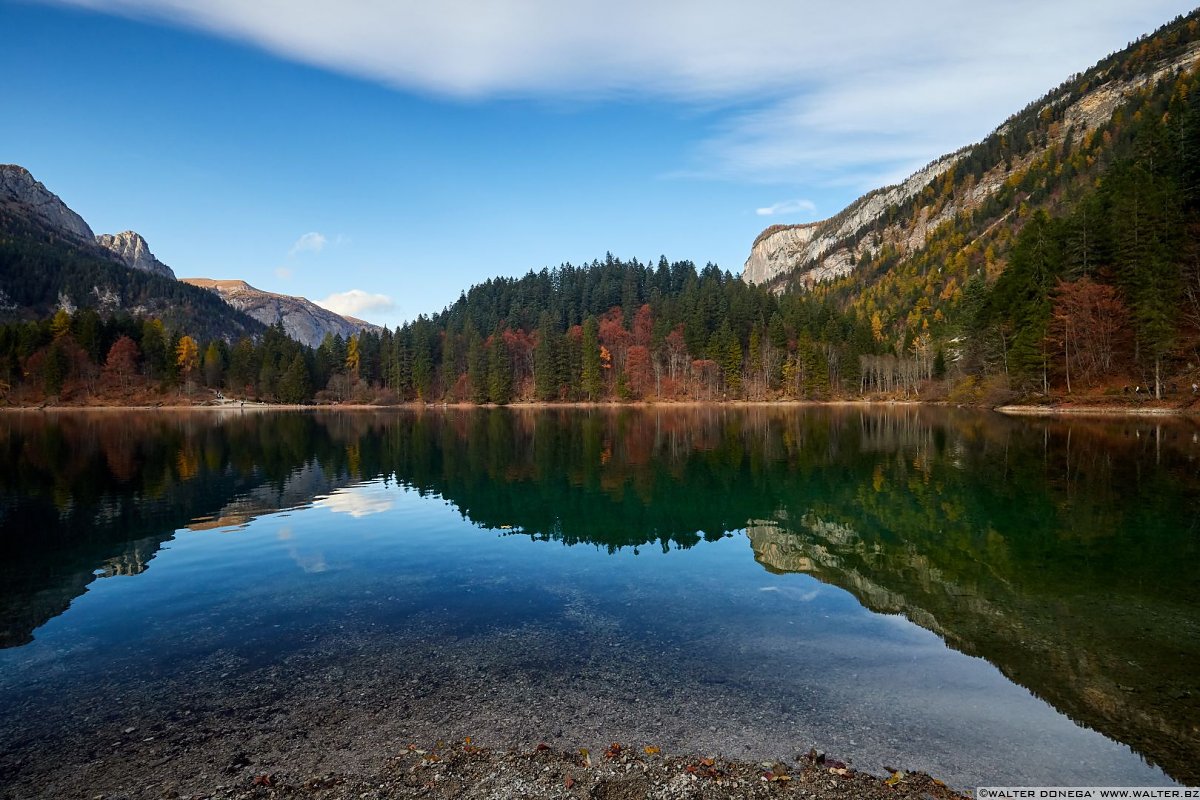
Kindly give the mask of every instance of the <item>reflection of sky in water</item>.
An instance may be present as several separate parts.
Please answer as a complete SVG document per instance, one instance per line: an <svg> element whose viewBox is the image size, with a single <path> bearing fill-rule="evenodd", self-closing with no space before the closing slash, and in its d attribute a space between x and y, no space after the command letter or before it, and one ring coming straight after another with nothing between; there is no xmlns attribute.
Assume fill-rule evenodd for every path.
<svg viewBox="0 0 1200 800"><path fill-rule="evenodd" d="M587 688L589 696L637 697L638 712L670 714L680 699L662 694L665 675L713 694L711 746L718 751L741 732L717 727L762 725L752 733L781 755L815 745L878 771L885 763L926 770L962 787L980 783L1151 784L1166 780L1125 747L1078 726L984 661L948 649L937 636L900 616L869 613L849 593L804 574L771 574L759 566L743 533L686 550L624 549L612 555L588 545L570 546L476 528L443 500L376 481L335 492L305 508L259 517L233 535L180 531L141 576L100 579L65 613L39 628L34 644L0 653L0 703L42 665L52 663L60 679L85 686L91 675L143 660L180 663L217 648L254 649L263 658L281 658L301 634L406 638L430 630L485 652L503 637L521 637L542 629L571 646L566 654L531 650L492 658L496 681L527 677L538 686L567 659L578 670L596 658L613 658L612 685L604 683L603 669ZM643 659L636 671L622 672L621 658ZM790 725L770 739L770 725Z"/></svg>
<svg viewBox="0 0 1200 800"><path fill-rule="evenodd" d="M371 483L336 490L326 497L316 500L313 505L340 514L346 514L358 518L386 512L392 508L395 502L394 493L390 491L381 483Z"/></svg>

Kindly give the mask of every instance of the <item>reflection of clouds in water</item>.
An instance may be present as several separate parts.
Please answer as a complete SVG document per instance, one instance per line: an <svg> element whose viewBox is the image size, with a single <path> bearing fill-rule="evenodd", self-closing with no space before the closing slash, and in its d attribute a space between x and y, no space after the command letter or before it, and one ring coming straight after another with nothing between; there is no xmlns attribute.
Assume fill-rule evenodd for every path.
<svg viewBox="0 0 1200 800"><path fill-rule="evenodd" d="M313 574L326 572L329 568L328 564L323 553L319 552L310 554L301 554L295 546L289 546L288 551L289 555L297 565L306 573Z"/></svg>
<svg viewBox="0 0 1200 800"><path fill-rule="evenodd" d="M297 545L293 543L295 535L291 528L286 526L279 529L276 533L276 537L279 541L288 543L287 548L288 555L303 572L312 574L325 572L330 568L323 552L307 553L301 553Z"/></svg>
<svg viewBox="0 0 1200 800"><path fill-rule="evenodd" d="M313 506L325 508L335 513L343 513L358 518L389 511L396 501L382 492L376 487L355 487L336 490L328 496L317 500Z"/></svg>
<svg viewBox="0 0 1200 800"><path fill-rule="evenodd" d="M814 589L805 591L790 587L766 586L759 589L760 592L765 592L777 593L786 598L800 602L809 602L818 597L820 593L820 589Z"/></svg>

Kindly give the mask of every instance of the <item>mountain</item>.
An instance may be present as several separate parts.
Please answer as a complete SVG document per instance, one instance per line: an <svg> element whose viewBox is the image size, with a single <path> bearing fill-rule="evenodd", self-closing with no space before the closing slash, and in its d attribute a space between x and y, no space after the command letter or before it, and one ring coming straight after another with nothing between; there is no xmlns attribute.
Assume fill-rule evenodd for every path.
<svg viewBox="0 0 1200 800"><path fill-rule="evenodd" d="M956 402L995 403L1018 397L1063 398L1078 394L1144 397L1187 403L1195 399L1182 389L1200 381L1195 355L1200 337L1200 10L1171 22L1060 85L1013 116L981 142L940 158L899 185L870 192L827 221L765 229L752 245L742 280L779 294L784 328L809 336L819 356L804 369L818 388L855 386L860 392L942 392ZM945 376L945 383L918 385Z"/></svg>
<svg viewBox="0 0 1200 800"><path fill-rule="evenodd" d="M158 260L151 252L144 238L132 230L117 234L105 234L96 236L97 244L116 255L127 267L174 279L175 275L172 269Z"/></svg>
<svg viewBox="0 0 1200 800"><path fill-rule="evenodd" d="M144 238L133 230L117 234L95 235L84 219L70 208L55 194L34 178L29 171L19 165L5 164L0 166L0 205L79 245L94 241L104 252L98 253L131 268L171 278L175 277L173 271L153 256Z"/></svg>
<svg viewBox="0 0 1200 800"><path fill-rule="evenodd" d="M239 280L214 280L203 278L177 280L173 270L153 255L144 237L133 231L95 236L85 221L25 169L16 165L0 165L0 309L9 317L44 316L59 308L92 308L109 313L123 310L135 316L157 316L171 325L204 338L234 338L261 333L263 326L281 322L287 335L314 348L330 333L346 339L362 330L381 331L378 326L326 310L303 298L265 292Z"/></svg>
<svg viewBox="0 0 1200 800"><path fill-rule="evenodd" d="M862 257L860 235L866 230L876 230L883 220L885 232L905 247L920 246L931 229L929 219L905 236L898 223L888 228L886 221L888 210L908 201L953 166L963 156L961 151L938 159L920 170L901 183L869 192L830 219L795 225L773 225L758 235L743 268L743 279L752 284L768 284L797 271L802 282L820 281L838 277L853 270L856 256Z"/></svg>
<svg viewBox="0 0 1200 800"><path fill-rule="evenodd" d="M380 327L356 318L342 316L319 306L304 298L268 292L256 288L241 280L218 280L206 278L182 278L182 282L214 292L228 304L266 325L281 323L288 336L312 347L319 346L327 334L332 334L347 339L362 330L381 331Z"/></svg>
<svg viewBox="0 0 1200 800"><path fill-rule="evenodd" d="M773 289L804 288L852 274L885 247L901 259L922 250L941 225L974 218L986 209L986 217L974 221L980 232L1011 217L1025 198L1014 192L990 209L986 205L1014 180L1019 180L1046 152L1072 152L1113 121L1129 101L1162 81L1192 71L1200 60L1200 42L1195 41L1195 13L1142 40L1065 83L1005 122L982 142L938 158L899 184L870 191L829 219L796 225L773 225L762 232L753 243L741 275L749 283L770 285Z"/></svg>
<svg viewBox="0 0 1200 800"><path fill-rule="evenodd" d="M60 309L93 309L105 315L127 314L134 317L156 317L170 328L208 339L261 335L264 325L213 297L211 293L177 281L171 269L153 257L143 237L131 231L115 235L95 236L86 222L25 169L16 165L0 165L0 320L42 319Z"/></svg>
<svg viewBox="0 0 1200 800"><path fill-rule="evenodd" d="M94 237L92 230L83 219L31 175L28 170L17 165L3 164L0 168L0 207L6 211L10 209L26 216L49 229L78 242L91 242Z"/></svg>

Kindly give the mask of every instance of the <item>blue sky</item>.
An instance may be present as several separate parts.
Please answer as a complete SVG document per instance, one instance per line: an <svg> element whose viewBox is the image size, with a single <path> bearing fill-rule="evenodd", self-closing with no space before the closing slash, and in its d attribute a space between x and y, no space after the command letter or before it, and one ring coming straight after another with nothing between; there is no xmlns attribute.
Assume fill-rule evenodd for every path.
<svg viewBox="0 0 1200 800"><path fill-rule="evenodd" d="M2 109L0 161L22 164L102 233L136 229L177 275L243 279L262 289L301 295L389 326L444 307L469 285L492 277L605 256L708 260L738 273L756 234L768 224L809 221L832 215L865 190L898 180L935 157L984 136L1009 115L1068 76L1190 7L1165 0L976 4L945 0L841 3L584 0L443 0L435 3L291 0L58 0L39 2L0 1Z"/></svg>

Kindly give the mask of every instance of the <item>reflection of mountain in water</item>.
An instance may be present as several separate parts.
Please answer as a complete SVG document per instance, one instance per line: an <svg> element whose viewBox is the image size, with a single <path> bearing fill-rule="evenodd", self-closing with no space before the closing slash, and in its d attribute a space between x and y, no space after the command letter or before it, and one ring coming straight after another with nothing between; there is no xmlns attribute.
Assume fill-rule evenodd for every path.
<svg viewBox="0 0 1200 800"><path fill-rule="evenodd" d="M848 590L873 611L903 614L963 652L984 658L1074 719L1130 745L1182 781L1200 780L1200 585L1190 565L1199 557L1195 426L1141 421L1016 421L994 416L909 409L890 411L619 413L559 417L518 413L462 419L435 417L412 423L411 457L384 458L398 481L447 497L478 525L516 530L532 537L618 548L657 543L684 547L746 526L758 561L774 571L803 571Z"/></svg>
<svg viewBox="0 0 1200 800"><path fill-rule="evenodd" d="M309 461L292 467L285 459L272 459L268 467L232 441L245 423L204 414L103 414L26 414L10 420L0 434L0 452L5 453L0 474L0 648L30 642L33 630L64 611L96 578L135 575L145 570L160 548L182 527L201 529L245 524L255 516L302 504L352 481L346 472L326 471L309 452ZM273 426L265 417L255 422Z"/></svg>
<svg viewBox="0 0 1200 800"><path fill-rule="evenodd" d="M1075 720L1132 746L1179 779L1193 784L1200 775L1200 707L1195 666L1200 632L1193 610L1126 598L1114 605L1103 583L1086 592L1029 596L1002 579L977 582L939 570L937 553L924 550L922 542L893 543L878 535L860 535L848 526L808 516L797 524L761 522L746 529L757 560L773 572L803 572L850 591L865 607L880 613L902 614L962 652L987 659L1012 680L1029 689Z"/></svg>
<svg viewBox="0 0 1200 800"><path fill-rule="evenodd" d="M1200 583L1192 566L1200 559L1197 450L1192 423L1015 421L992 415L923 409L757 409L742 410L488 411L234 415L25 415L5 419L0 439L0 645L18 644L102 574L137 574L178 528L228 528L277 509L301 506L352 482L382 478L447 499L475 524L508 533L608 549L648 546L686 548L746 528L756 557L769 570L806 572L851 591L871 610L904 614L961 651L979 656L1080 722L1129 744L1181 781L1200 781Z"/></svg>
<svg viewBox="0 0 1200 800"><path fill-rule="evenodd" d="M314 460L295 469L280 483L269 483L257 486L234 497L213 514L197 516L184 526L191 530L225 529L245 526L259 516L279 511L307 506L315 499L353 482L346 474L337 480L332 479Z"/></svg>

